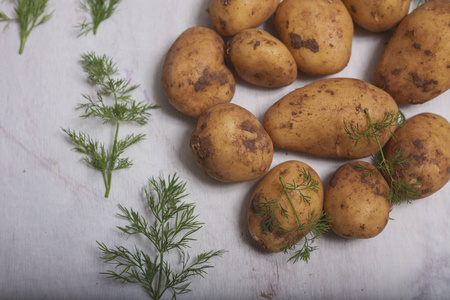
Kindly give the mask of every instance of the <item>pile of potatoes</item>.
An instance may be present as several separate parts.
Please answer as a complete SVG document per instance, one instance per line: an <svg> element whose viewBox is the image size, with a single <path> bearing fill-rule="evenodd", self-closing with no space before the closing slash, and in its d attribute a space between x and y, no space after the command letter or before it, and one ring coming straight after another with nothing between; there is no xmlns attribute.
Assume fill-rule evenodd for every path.
<svg viewBox="0 0 450 300"><path fill-rule="evenodd" d="M415 9L409 15L410 0L282 0L215 0L211 0L208 10L213 29L198 27L189 28L176 39L166 55L162 75L165 94L170 104L180 112L196 119L197 123L191 135L190 146L194 158L205 173L221 182L243 182L261 179L250 199L248 209L248 223L250 234L259 245L271 252L281 251L280 245L288 237L279 232L262 230L263 219L258 205L262 200L286 203L287 197L283 194L280 178L300 181L305 168L320 184L320 191L312 194L308 205L299 202L294 206L285 205L288 214L298 213L303 221L313 208L333 218L332 230L343 238L371 238L381 233L387 224L392 206L387 200L390 189L390 180L410 182L419 189L419 198L427 197L442 188L450 179L450 123L436 114L423 113L406 120L402 127L395 126L378 131L379 144L367 140L353 141L345 130L351 127L363 131L370 126L365 112L369 112L373 123L381 122L386 114L399 112L398 105L425 103L450 89L450 2L446 0L432 0ZM354 23L371 32L394 31L376 67L374 84L354 78L319 78L338 73L346 67L351 57ZM277 101L265 112L263 124L249 111L231 102L236 90L235 76L255 86L270 89L292 85L296 80L299 73L319 77L312 83L294 90ZM298 161L289 161L271 168L275 148L287 149L325 158L348 159L336 170L325 190L319 177L312 167ZM372 165L363 161L352 161L376 154L382 146L387 160L394 159L399 150L411 158L408 163L395 167L392 178L386 178ZM269 19L273 21L278 36L271 35L260 26ZM279 217L281 227L290 228L300 225L292 218ZM356 165L362 166L373 174L369 177L357 170Z"/></svg>

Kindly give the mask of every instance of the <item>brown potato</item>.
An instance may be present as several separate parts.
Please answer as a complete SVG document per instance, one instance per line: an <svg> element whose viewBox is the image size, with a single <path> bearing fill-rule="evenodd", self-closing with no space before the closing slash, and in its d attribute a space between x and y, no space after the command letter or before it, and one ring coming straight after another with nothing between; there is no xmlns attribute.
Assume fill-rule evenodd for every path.
<svg viewBox="0 0 450 300"><path fill-rule="evenodd" d="M267 20L274 12L279 4L280 0L210 0L209 12L211 21L217 32L224 36L232 36L243 30L250 28L256 28Z"/></svg>
<svg viewBox="0 0 450 300"><path fill-rule="evenodd" d="M297 67L293 56L283 43L265 31L260 29L247 29L235 35L229 44L228 49L228 54L239 77L248 82L263 87L280 87L290 85L297 77Z"/></svg>
<svg viewBox="0 0 450 300"><path fill-rule="evenodd" d="M275 146L280 148L304 152L323 157L344 158L359 158L366 157L379 151L376 143L370 143L361 139L355 147L355 141L350 139L345 130L344 121L348 128L359 126L362 131L368 128L368 121L364 109L368 109L374 123L380 122L388 112L398 113L398 108L394 100L384 91L361 80L346 78L330 78L317 81L290 93L271 106L266 112L263 123ZM380 141L383 146L391 136L389 130L382 130ZM395 126L390 129L395 131Z"/></svg>
<svg viewBox="0 0 450 300"><path fill-rule="evenodd" d="M185 114L196 118L209 108L220 103L227 103L231 101L234 95L235 89L235 81L232 73L225 64L225 54L224 43L221 37L213 30L201 27L192 27L183 32L174 43L168 52L163 67L163 85L166 96L171 105L179 111Z"/></svg>
<svg viewBox="0 0 450 300"><path fill-rule="evenodd" d="M329 184L325 193L324 206L324 210L327 216L333 218L331 225L332 230L341 237L348 238L356 238L365 239L374 237L381 233L388 223L391 206L387 199L390 189L388 184L379 171L372 165L363 161L345 163L335 172ZM357 170L357 165L367 169L365 171ZM369 177L366 171L373 171Z"/></svg>
<svg viewBox="0 0 450 300"><path fill-rule="evenodd" d="M450 88L450 57L449 53L450 45L450 2L445 0L436 0L425 3L416 9L399 24L384 51L377 65L375 73L375 84L386 91L400 104L418 104L426 102L443 93Z"/></svg>
<svg viewBox="0 0 450 300"><path fill-rule="evenodd" d="M322 212L323 206L323 188L322 183L317 173L308 165L299 161L287 161L275 167L264 176L255 188L251 197L248 209L248 225L249 231L253 239L264 249L270 252L278 252L283 251L283 243L286 243L292 234L282 232L279 230L264 230L264 224L271 215L263 216L264 207L264 203L280 201L280 205L286 210L287 217L282 215L280 207L277 208L274 215L280 222L279 226L286 230L294 230L298 228L299 224L295 216L291 203L283 190L283 186L280 180L281 177L285 185L294 183L299 184L303 182L305 174L310 173L311 179L317 181L317 191L306 189L302 190L302 194L310 197L309 203L303 200L298 191L288 191L296 212L302 224L310 224L311 219L314 222L318 220ZM295 236L297 242L301 240L304 236L300 230ZM314 217L311 217L314 211Z"/></svg>
<svg viewBox="0 0 450 300"><path fill-rule="evenodd" d="M354 21L359 25L365 29L374 32L381 32L389 30L399 23L408 13L411 1L412 0L341 0L346 6Z"/></svg>
<svg viewBox="0 0 450 300"><path fill-rule="evenodd" d="M282 42L286 45L293 55L300 70L311 75L327 75L337 73L346 67L351 55L352 42L354 29L352 18L343 3L339 0L284 0L277 9L274 20L275 26Z"/></svg>
<svg viewBox="0 0 450 300"><path fill-rule="evenodd" d="M207 174L216 179L223 182L240 182L254 180L264 175L269 169L272 162L273 154L273 146L270 138L257 118L247 110L235 104L228 103L217 105L209 109L198 118L196 127L191 135L190 144L193 155L200 166Z"/></svg>
<svg viewBox="0 0 450 300"><path fill-rule="evenodd" d="M387 143L384 151L386 159L392 160L396 152L403 151L404 157L410 158L409 163L402 166L394 165L394 171L393 175L394 179L400 182L409 182L413 184L417 184L416 188L419 190L419 198L424 198L431 195L443 187L450 179L450 123L444 118L438 115L430 113L422 113L408 119L403 123L403 127L398 128L395 132L395 140L391 140Z"/></svg>

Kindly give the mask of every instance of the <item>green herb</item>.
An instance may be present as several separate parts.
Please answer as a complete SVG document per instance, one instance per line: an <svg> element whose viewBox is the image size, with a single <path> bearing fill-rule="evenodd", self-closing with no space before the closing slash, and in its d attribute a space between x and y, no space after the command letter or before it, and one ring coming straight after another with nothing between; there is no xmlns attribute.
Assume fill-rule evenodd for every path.
<svg viewBox="0 0 450 300"><path fill-rule="evenodd" d="M87 22L86 18L82 23L81 23L76 26L81 30L80 35L87 35L91 31L93 31L93 34L96 35L100 23L109 18L113 14L121 0L80 0L80 7L85 11L90 14L91 18L91 22Z"/></svg>
<svg viewBox="0 0 450 300"><path fill-rule="evenodd" d="M403 200L409 200L418 198L419 194L419 191L417 187L418 183L412 183L411 180L404 182L400 182L394 179L393 175L395 167L402 167L410 162L413 155L405 156L404 150L397 151L392 159L387 160L383 152L382 146L379 139L382 130L388 130L395 141L395 135L391 130L392 127L401 126L405 119L404 115L400 111L397 113L393 112L385 113L383 118L380 122L376 123L373 122L367 108L364 111L367 117L368 122L368 126L366 129L362 129L357 125L356 127L352 126L348 127L344 120L344 128L350 139L355 140L355 147L362 138L369 143L376 142L378 147L378 152L374 155L372 155L372 159L385 178L389 179L390 183L390 191L387 200L390 204L399 204ZM367 176L371 176L375 169L369 169L358 163L354 168L362 172Z"/></svg>
<svg viewBox="0 0 450 300"><path fill-rule="evenodd" d="M20 29L20 43L19 54L22 54L24 50L25 44L32 30L36 27L44 23L50 19L53 13L46 13L48 0L17 0L17 5L15 8L16 17L12 18L8 17L4 12L0 12L0 22L7 22L8 24L14 22L18 22Z"/></svg>
<svg viewBox="0 0 450 300"><path fill-rule="evenodd" d="M311 177L310 173L303 169L301 176L303 181L298 184L294 181L291 183L286 184L281 177L279 179L283 189L281 194L277 201L269 201L266 197L264 202L257 203L257 209L260 211L256 214L262 217L262 231L264 235L270 232L277 232L287 237L286 240L279 244L281 250L286 253L294 250L297 243L304 237L304 242L302 248L296 251L288 260L295 263L301 260L308 262L311 252L318 248L312 245L316 239L320 237L331 228L330 223L333 220L329 217L326 217L323 211L319 216L315 209L308 215L305 223L301 222L289 192L295 191L299 193L302 202L310 203L311 197L303 194L303 190L309 190L318 193L318 182ZM289 218L288 208L282 206L281 201L284 195L286 195L299 226L291 231L282 227L282 222L277 218L276 213L278 209L283 218Z"/></svg>
<svg viewBox="0 0 450 300"><path fill-rule="evenodd" d="M145 125L150 117L150 110L159 107L155 105L149 105L143 102L137 102L131 98L131 93L138 88L138 85L130 85L130 82L122 78L117 79L113 77L119 73L114 62L107 55L99 56L92 52L91 53L83 54L81 63L84 71L91 82L98 87L96 93L95 99L86 94L81 95L88 101L76 107L85 111L81 117L86 119L92 116L102 119L104 124L110 123L115 124L115 131L113 143L111 149L107 149L103 143L93 139L88 134L67 129L62 129L71 141L77 145L74 150L85 155L83 159L86 163L97 170L101 171L106 189L105 197L108 197L110 191L113 171L130 167L133 162L127 158L120 158L125 149L145 138L145 134L131 134L120 140L118 139L119 127L122 122L136 123L140 125ZM113 99L113 105L107 105L104 101L105 96Z"/></svg>
<svg viewBox="0 0 450 300"><path fill-rule="evenodd" d="M204 277L208 269L214 267L208 262L214 257L223 256L224 250L204 252L192 259L186 250L190 247L188 243L196 240L191 236L202 228L203 223L198 222L194 210L195 206L181 201L185 196L185 182L180 182L176 174L166 180L160 176L158 181L153 178L149 180L149 188L145 190L147 204L151 213L151 218L147 219L138 212L118 205L121 212L118 216L128 221L129 225L117 228L128 236L140 235L148 239L154 249L155 254L145 252L135 247L131 251L121 245L114 248L109 248L103 243L97 242L99 248L104 255L100 258L106 263L115 265L115 269L102 273L110 278L129 283L136 283L145 288L152 299L160 299L167 290L173 294L172 299L176 299L176 295L186 293L190 291L189 287L191 278L197 275ZM172 266L166 256L173 250L179 253L181 262L178 266Z"/></svg>

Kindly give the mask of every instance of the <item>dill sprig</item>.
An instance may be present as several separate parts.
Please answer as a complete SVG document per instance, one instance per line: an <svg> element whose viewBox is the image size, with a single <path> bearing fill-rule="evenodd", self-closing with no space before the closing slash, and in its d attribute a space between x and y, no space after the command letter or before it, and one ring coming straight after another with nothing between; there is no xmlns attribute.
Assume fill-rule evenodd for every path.
<svg viewBox="0 0 450 300"><path fill-rule="evenodd" d="M79 2L81 9L88 13L91 17L91 21L89 23L86 18L83 23L79 23L76 27L80 28L80 32L79 36L86 35L91 31L96 35L100 23L111 17L121 0L80 0Z"/></svg>
<svg viewBox="0 0 450 300"><path fill-rule="evenodd" d="M303 181L297 184L295 181L286 184L281 177L279 179L282 186L282 192L279 198L275 201L270 201L265 197L265 202L261 202L257 204L258 211L257 216L261 216L263 220L262 225L262 233L266 234L270 232L277 232L288 238L279 244L281 250L285 253L289 251L294 251L297 243L304 237L304 242L302 248L296 252L287 260L295 263L301 260L309 262L311 252L317 249L317 246L313 246L314 241L321 236L331 228L330 223L332 219L326 216L323 211L320 215L314 210L308 214L305 224L301 222L291 197L290 193L295 191L299 193L301 202L310 203L311 197L303 194L303 191L308 190L318 193L318 181L313 179L310 173L303 169L301 176ZM282 218L289 218L289 211L287 207L283 207L281 203L284 195L286 195L295 217L299 225L294 229L286 229L282 227L282 223L276 215L278 209Z"/></svg>
<svg viewBox="0 0 450 300"><path fill-rule="evenodd" d="M364 111L368 121L368 127L365 129L361 129L358 125L348 127L344 120L344 128L350 139L354 140L356 145L361 139L365 139L369 143L376 142L378 148L378 152L372 155L372 159L385 178L389 179L390 185L390 191L387 200L390 204L400 204L402 200L407 200L408 202L419 197L419 191L417 187L418 183L414 183L410 180L405 182L400 182L394 179L393 175L395 167L402 167L410 162L413 156L414 155L406 156L403 150L397 151L392 159L387 160L383 152L382 146L379 139L381 135L381 131L388 129L393 139L395 140L395 135L390 128L394 127L401 126L405 119L404 115L400 111L396 113L392 111L385 113L383 118L380 122L374 123L367 108ZM369 169L358 163L355 167L356 170L363 172L365 176L371 176L375 169Z"/></svg>
<svg viewBox="0 0 450 300"><path fill-rule="evenodd" d="M85 93L81 95L88 101L77 106L77 109L81 109L85 111L81 117L85 119L92 117L100 118L104 124L111 123L115 125L115 133L112 147L108 150L103 143L93 139L87 134L69 129L63 129L70 141L77 145L74 150L84 155L83 160L90 166L97 170L101 171L106 190L105 197L108 197L111 188L112 176L113 171L130 167L133 162L128 158L119 157L124 153L125 149L135 144L144 138L146 134L131 134L122 139L118 139L120 124L124 122L136 123L140 125L145 125L149 119L151 109L155 109L159 106L153 105L149 105L143 102L137 102L131 98L131 93L137 89L139 85L131 85L129 81L121 78L118 79L114 77L119 73L114 61L105 55L99 56L92 52L91 53L83 54L81 63L84 71L91 82L97 86L95 99ZM110 105L105 103L105 98L112 98L114 104Z"/></svg>
<svg viewBox="0 0 450 300"><path fill-rule="evenodd" d="M7 16L4 12L0 12L0 22L5 22L9 24L13 22L18 22L20 29L20 43L19 54L23 53L26 42L32 30L36 27L44 23L49 20L52 16L53 12L49 13L47 12L47 8L48 0L17 0L17 4L14 9L16 17L12 18Z"/></svg>
<svg viewBox="0 0 450 300"><path fill-rule="evenodd" d="M192 259L186 250L190 248L189 243L196 240L191 236L201 229L203 224L196 220L198 216L194 214L194 204L182 202L183 198L187 196L185 192L185 183L180 181L176 174L172 176L169 176L167 181L161 177L157 180L153 178L149 180L149 188L145 189L146 201L151 213L150 218L146 218L138 212L119 205L120 212L117 216L129 222L125 227L116 227L128 236L140 235L148 239L155 250L154 253L147 253L136 246L130 250L121 245L111 249L103 243L97 241L98 247L103 254L100 258L106 263L115 265L114 269L101 273L110 278L129 283L136 283L144 287L152 299L160 299L167 290L173 294L172 299L176 299L176 295L186 293L190 291L189 287L191 278L198 275L202 277L207 274L207 270L213 267L209 262L212 258L222 256L225 251L221 250L204 252ZM176 267L172 266L166 256L172 249L180 254L180 264Z"/></svg>

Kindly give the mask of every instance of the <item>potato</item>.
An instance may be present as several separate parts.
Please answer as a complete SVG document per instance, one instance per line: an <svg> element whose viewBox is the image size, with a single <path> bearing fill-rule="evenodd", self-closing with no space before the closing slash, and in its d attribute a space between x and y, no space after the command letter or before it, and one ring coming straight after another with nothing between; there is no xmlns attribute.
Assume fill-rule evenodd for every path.
<svg viewBox="0 0 450 300"><path fill-rule="evenodd" d="M360 140L355 147L355 141L351 140L345 130L344 121L349 129L359 127L361 131L368 128L368 119L363 109L367 108L374 123L380 122L388 112L398 113L397 103L386 93L380 89L370 84L360 80L347 78L329 78L316 81L292 92L285 96L269 108L265 114L263 124L276 147L308 153L321 157L344 158L359 158L366 157L378 151L376 143L369 143L365 140ZM383 146L391 136L389 130L382 130L380 141ZM394 131L395 127L389 128Z"/></svg>
<svg viewBox="0 0 450 300"><path fill-rule="evenodd" d="M438 115L430 113L421 113L410 118L403 123L403 127L398 128L395 132L395 140L390 140L387 144L384 151L386 159L392 160L396 152L403 151L404 157L409 159L409 163L402 166L394 165L394 170L393 177L395 181L417 184L416 188L419 190L419 198L424 198L431 195L443 187L450 179L450 124L446 119Z"/></svg>
<svg viewBox="0 0 450 300"><path fill-rule="evenodd" d="M292 190L288 192L299 219L302 224L309 224L318 220L323 210L323 188L321 180L315 171L309 166L303 162L291 160L278 165L271 170L260 181L255 188L250 199L248 210L248 225L249 231L253 239L264 249L270 252L278 252L283 251L283 243L287 243L292 234L286 233L279 230L271 230L273 226L268 226L268 230L264 230L265 226L264 223L273 215L265 213L268 209L263 207L265 203L275 203L280 200L279 204L275 204L276 208L274 215L280 222L278 225L285 230L296 230L299 226L291 204L283 189L280 177L286 186L294 183L298 185L304 182L305 174L310 174L312 180L317 181L317 190L305 189L301 191L303 195L310 197L309 203L303 200L299 192ZM304 236L300 230L295 235L296 241L301 240ZM286 210L287 217L281 214L280 204ZM309 233L305 230L305 234Z"/></svg>
<svg viewBox="0 0 450 300"><path fill-rule="evenodd" d="M271 139L255 116L245 109L235 104L228 103L217 105L209 109L198 118L196 126L191 135L190 144L193 155L200 166L207 174L216 179L223 182L240 182L254 180L264 175L269 169L272 162L273 154L273 145Z"/></svg>
<svg viewBox="0 0 450 300"><path fill-rule="evenodd" d="M436 0L425 3L416 9L399 24L379 60L375 72L375 84L386 91L400 104L418 104L426 102L443 93L450 88L450 2L445 0Z"/></svg>
<svg viewBox="0 0 450 300"><path fill-rule="evenodd" d="M225 49L223 40L217 33L210 29L199 27L192 27L183 32L173 44L167 54L163 68L163 85L166 96L170 104L179 111L189 116L197 118L202 113L212 106L222 103L227 103L231 101L234 95L235 89L235 81L232 73L225 64Z"/></svg>
<svg viewBox="0 0 450 300"><path fill-rule="evenodd" d="M354 28L352 18L343 3L339 0L284 0L279 6L276 11L274 19L274 24L282 42L286 45L293 55L299 69L304 72L311 75L327 75L337 73L346 67L351 55L352 41Z"/></svg>
<svg viewBox="0 0 450 300"><path fill-rule="evenodd" d="M243 30L257 27L266 21L274 12L279 4L280 0L210 0L209 12L211 21L217 32L224 36L232 36Z"/></svg>
<svg viewBox="0 0 450 300"><path fill-rule="evenodd" d="M375 167L368 163L363 161L345 163L334 174L325 192L324 206L324 210L327 216L333 218L331 225L332 230L341 237L348 238L358 238L363 239L372 238L381 233L388 223L391 206L387 199L390 189L388 184L381 174ZM365 172L355 169L358 165L373 171L372 176L367 176Z"/></svg>
<svg viewBox="0 0 450 300"><path fill-rule="evenodd" d="M346 6L354 21L359 25L365 29L374 32L381 32L389 30L399 23L408 13L411 0L341 0Z"/></svg>
<svg viewBox="0 0 450 300"><path fill-rule="evenodd" d="M228 49L228 54L239 77L248 82L263 87L280 87L290 85L297 77L297 67L293 56L283 43L264 30L258 29L247 29L235 35L229 44Z"/></svg>

